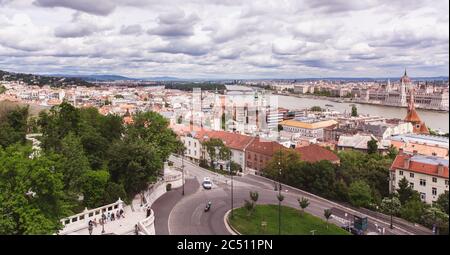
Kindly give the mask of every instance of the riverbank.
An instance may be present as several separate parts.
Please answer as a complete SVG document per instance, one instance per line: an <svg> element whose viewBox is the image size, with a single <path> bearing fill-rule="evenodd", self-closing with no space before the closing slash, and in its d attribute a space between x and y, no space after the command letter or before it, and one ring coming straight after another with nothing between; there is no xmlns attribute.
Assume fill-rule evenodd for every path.
<svg viewBox="0 0 450 255"><path fill-rule="evenodd" d="M327 100L331 102L340 103L350 103L354 104L382 106L396 108L403 108L407 109L407 106L401 106L391 105L381 104L374 102L370 102L356 101L351 98L347 98L329 97L325 96L309 95L301 94L285 93L281 93L273 92L274 95L283 96L287 96L301 98ZM415 108L424 111L426 111L444 113L449 113L449 110L439 109L434 109L419 107Z"/></svg>
<svg viewBox="0 0 450 255"><path fill-rule="evenodd" d="M376 116L386 118L404 119L407 114L407 108L396 107L380 105L366 104L358 104L354 102L335 102L331 101L326 98L319 98L299 97L293 96L277 95L277 102L273 102L279 107L294 110L310 109L311 107L316 106L332 111L337 111L341 113L350 113L352 109L353 104L357 105L358 114L365 115ZM416 109L422 121L426 123L427 127L437 131L441 131L445 133L449 132L449 112L430 111L428 110Z"/></svg>

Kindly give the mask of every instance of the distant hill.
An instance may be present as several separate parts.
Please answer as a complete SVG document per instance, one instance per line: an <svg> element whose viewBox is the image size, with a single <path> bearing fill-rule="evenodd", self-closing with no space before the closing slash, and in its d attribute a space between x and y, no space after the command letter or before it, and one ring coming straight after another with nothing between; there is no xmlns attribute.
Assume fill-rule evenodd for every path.
<svg viewBox="0 0 450 255"><path fill-rule="evenodd" d="M16 73L4 71L0 70L0 81L12 81L23 82L29 85L36 85L41 87L47 85L54 87L58 87L73 86L75 85L80 86L93 86L93 84L81 79L74 77L52 76L40 75L32 74Z"/></svg>
<svg viewBox="0 0 450 255"><path fill-rule="evenodd" d="M138 80L140 79L136 79L118 75L69 75L71 74L67 75L56 74L51 76L62 76L67 77L78 78L87 81L112 81L123 80L121 81L130 80Z"/></svg>
<svg viewBox="0 0 450 255"><path fill-rule="evenodd" d="M178 78L174 77L166 76L156 77L134 78L126 77L126 76L110 74L104 75L94 75L96 74L88 75L67 75L55 74L51 76L60 76L77 78L92 82L97 81L174 81L179 80Z"/></svg>
<svg viewBox="0 0 450 255"><path fill-rule="evenodd" d="M141 80L150 81L177 81L182 80L176 77L164 76L161 77L152 77L140 78Z"/></svg>

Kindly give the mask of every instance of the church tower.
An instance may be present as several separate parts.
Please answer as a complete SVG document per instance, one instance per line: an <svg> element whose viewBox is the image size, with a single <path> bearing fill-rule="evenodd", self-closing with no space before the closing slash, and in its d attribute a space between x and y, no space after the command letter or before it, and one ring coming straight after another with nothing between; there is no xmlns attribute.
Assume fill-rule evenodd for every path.
<svg viewBox="0 0 450 255"><path fill-rule="evenodd" d="M408 104L408 110L407 114L405 118L405 121L410 122L413 126L413 132L419 134L429 134L429 131L425 124L420 118L415 108L414 99L414 89L410 89L410 100Z"/></svg>
<svg viewBox="0 0 450 255"><path fill-rule="evenodd" d="M400 102L399 102L401 106L406 106L407 104L407 88L410 87L411 80L410 79L407 75L406 68L403 76L401 77L400 82Z"/></svg>

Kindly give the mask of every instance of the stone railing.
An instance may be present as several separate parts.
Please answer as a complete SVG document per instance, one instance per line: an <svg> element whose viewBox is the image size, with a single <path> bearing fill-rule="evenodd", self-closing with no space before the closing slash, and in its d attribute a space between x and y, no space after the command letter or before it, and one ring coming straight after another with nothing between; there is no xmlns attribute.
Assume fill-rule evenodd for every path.
<svg viewBox="0 0 450 255"><path fill-rule="evenodd" d="M138 222L138 227L140 231L141 232L145 235L155 235L154 221L155 219L153 210L151 210L151 212L150 216Z"/></svg>
<svg viewBox="0 0 450 255"><path fill-rule="evenodd" d="M167 187L166 189L167 184L171 184L171 188L177 188L182 186L183 182L182 173L174 170L169 170L167 164L165 167L166 171L163 179L154 184L150 186L146 192L144 192L145 204L141 208L141 210L145 210L150 209L153 203L159 198L167 192ZM155 229L154 224L155 216L153 210L151 210L150 216L138 222L138 227L141 232L146 235L155 235Z"/></svg>
<svg viewBox="0 0 450 255"><path fill-rule="evenodd" d="M108 213L113 213L115 214L124 207L124 202L119 198L116 202L104 206L89 210L86 208L83 212L60 220L64 227L58 234L63 234L80 230L87 227L89 220L97 219L99 221L101 218L103 213L107 214Z"/></svg>

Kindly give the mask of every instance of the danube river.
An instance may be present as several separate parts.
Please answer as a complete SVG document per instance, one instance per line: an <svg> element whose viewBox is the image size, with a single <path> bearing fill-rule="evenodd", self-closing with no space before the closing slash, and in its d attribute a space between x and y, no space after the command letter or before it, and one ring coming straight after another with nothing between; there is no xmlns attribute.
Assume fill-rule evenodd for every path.
<svg viewBox="0 0 450 255"><path fill-rule="evenodd" d="M284 96L278 95L278 106L281 107L291 109L302 109L309 108L313 106L320 106L320 107L338 111L344 113L345 111L350 112L351 110L351 103L343 103L333 102L325 99L303 98L288 96ZM397 118L402 119L406 116L407 110L406 108L364 104L357 104L358 114L367 114L389 118ZM446 132L449 132L449 112L441 112L417 109L418 114L428 127L434 130L438 130ZM331 105L334 107L327 106L325 105Z"/></svg>

